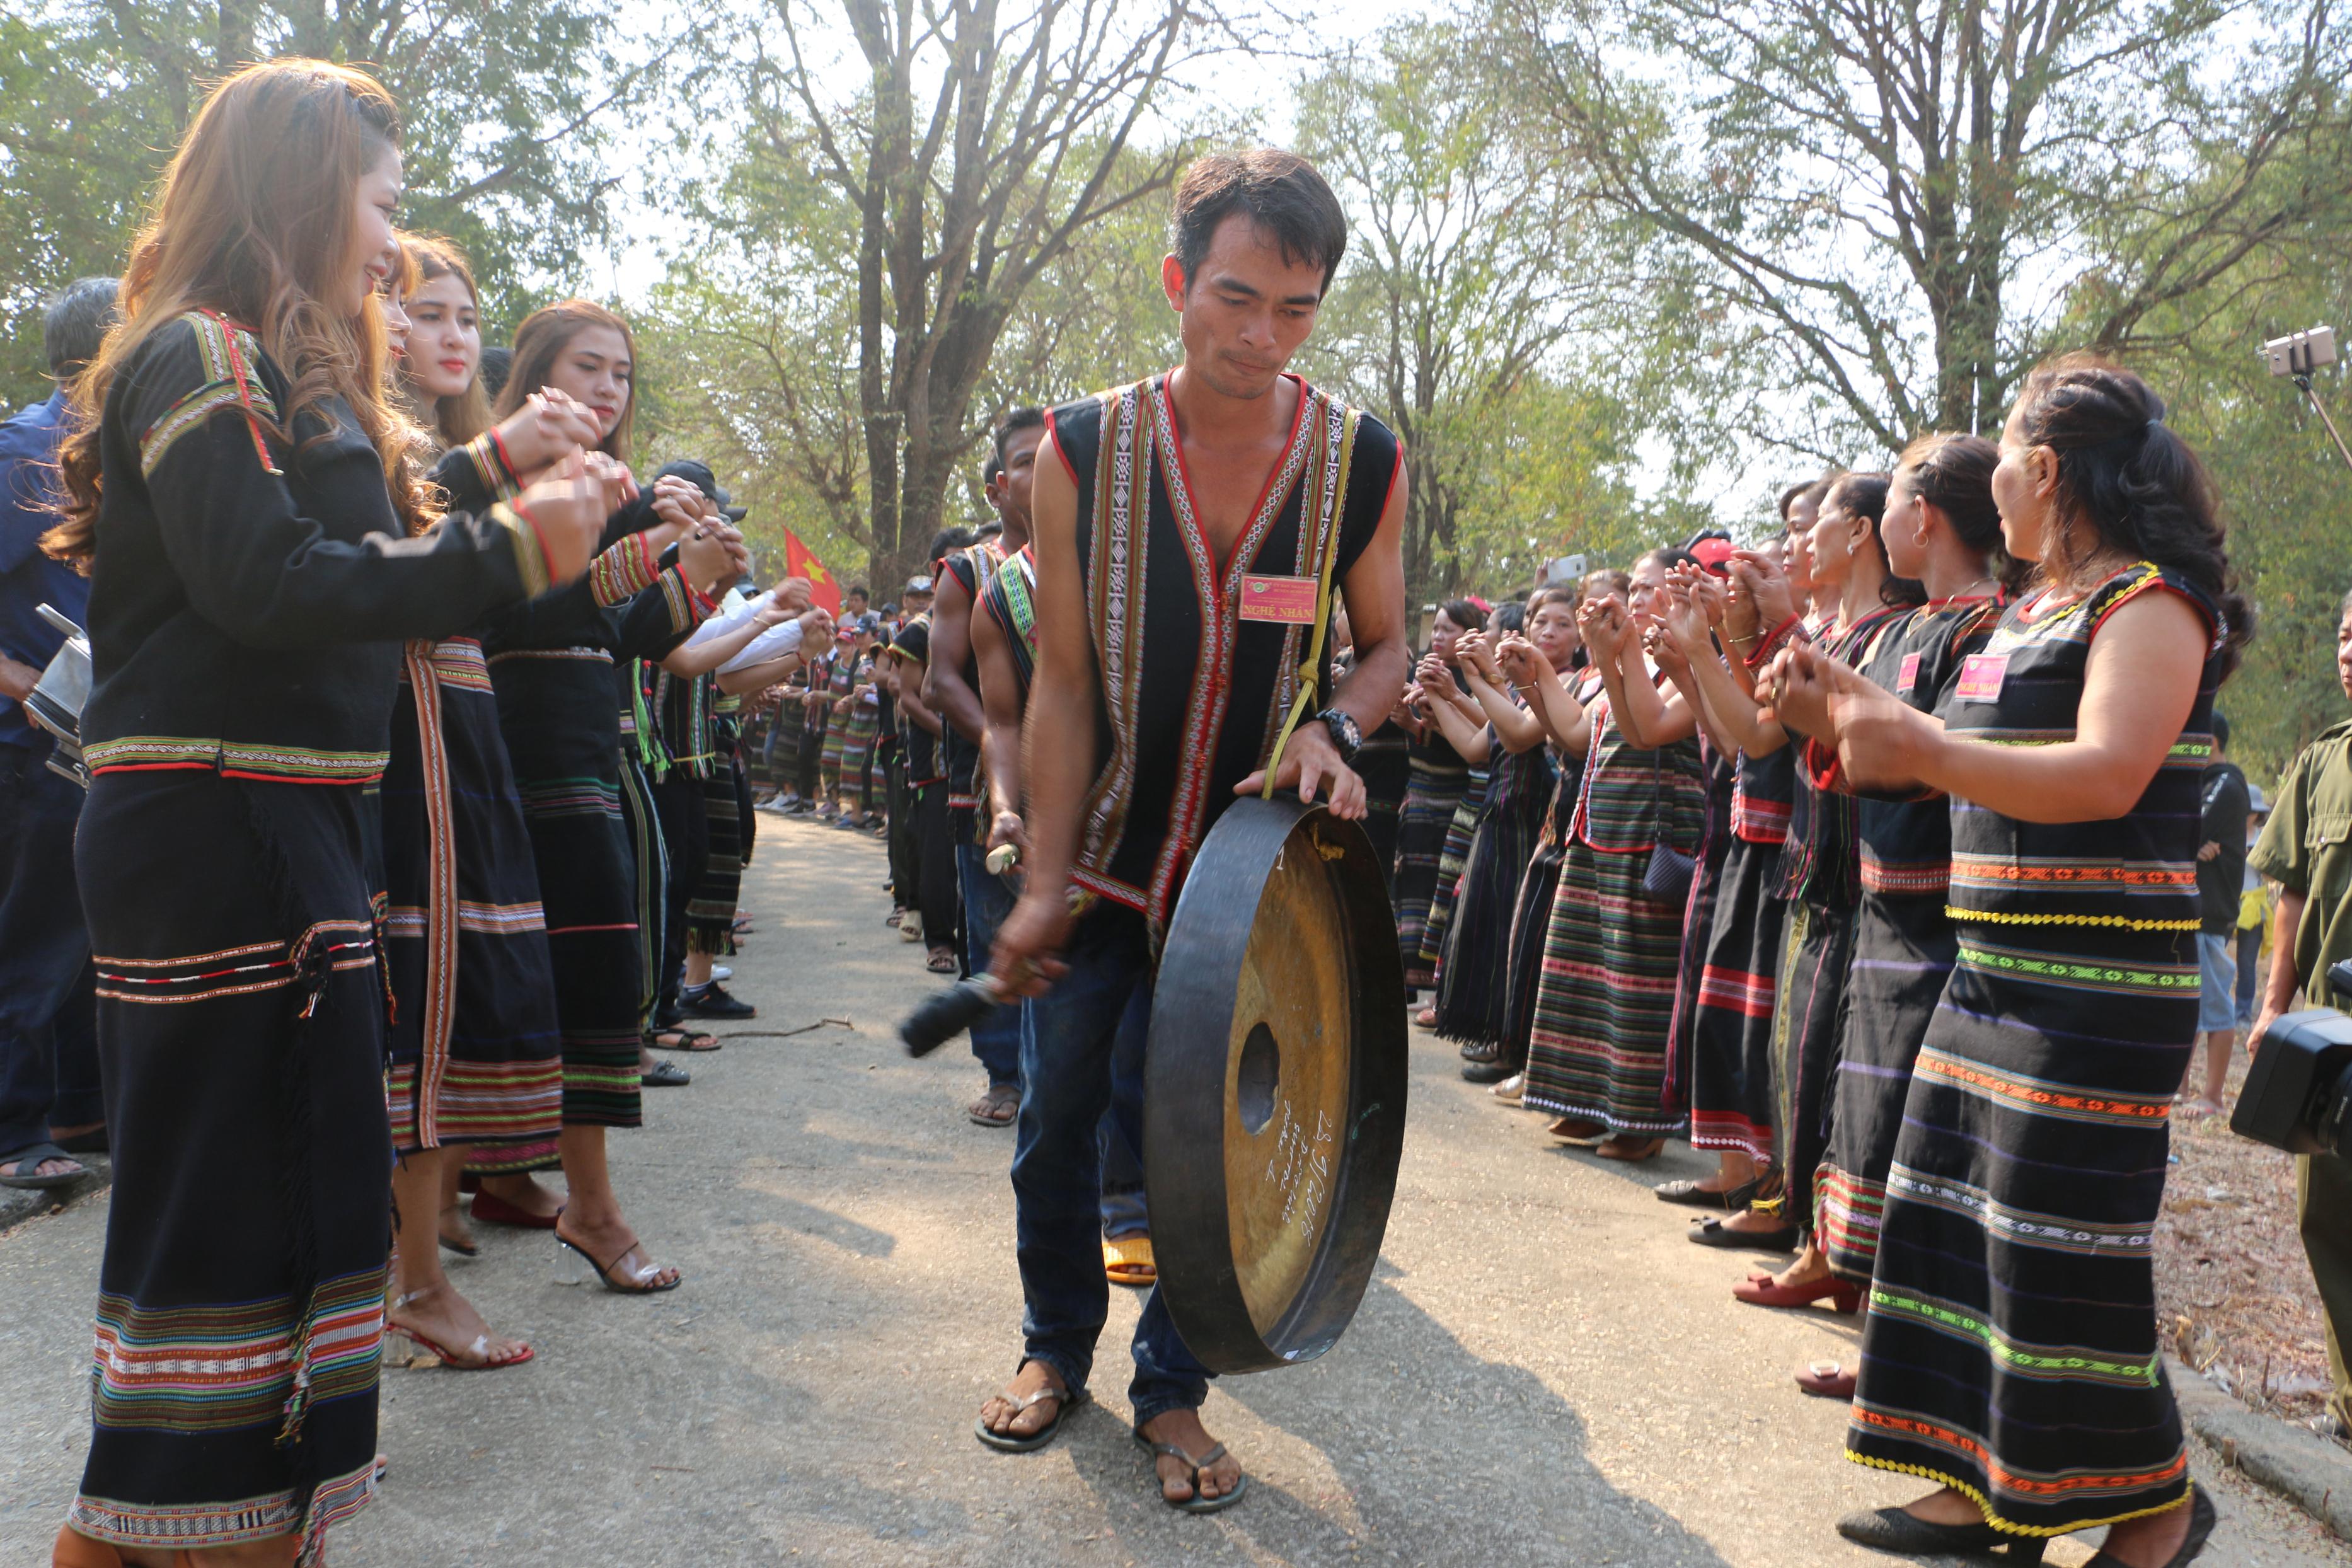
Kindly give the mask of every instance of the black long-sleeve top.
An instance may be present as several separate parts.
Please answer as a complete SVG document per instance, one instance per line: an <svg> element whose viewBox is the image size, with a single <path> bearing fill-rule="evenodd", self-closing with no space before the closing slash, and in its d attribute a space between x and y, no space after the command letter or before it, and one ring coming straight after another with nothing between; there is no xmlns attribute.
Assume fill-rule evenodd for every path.
<svg viewBox="0 0 2352 1568"><path fill-rule="evenodd" d="M675 547L656 560L641 535L656 522L649 487L608 520L600 552L585 575L570 585L500 610L478 628L487 653L520 649L599 648L618 662L664 657L684 640L715 608L711 601L692 587L676 564ZM457 509L479 510L511 500L521 486L492 432L445 453L430 477ZM699 465L677 465L708 489L715 483Z"/></svg>
<svg viewBox="0 0 2352 1568"><path fill-rule="evenodd" d="M451 515L418 537L404 537L376 451L340 398L293 420L290 444L268 433L290 404L290 380L249 331L209 312L191 312L152 333L124 363L109 390L100 434L102 487L89 616L95 688L81 720L86 755L94 772L197 768L232 775L331 784L371 783L383 769L403 639L447 636L549 587L547 563L535 531L502 504Z"/></svg>

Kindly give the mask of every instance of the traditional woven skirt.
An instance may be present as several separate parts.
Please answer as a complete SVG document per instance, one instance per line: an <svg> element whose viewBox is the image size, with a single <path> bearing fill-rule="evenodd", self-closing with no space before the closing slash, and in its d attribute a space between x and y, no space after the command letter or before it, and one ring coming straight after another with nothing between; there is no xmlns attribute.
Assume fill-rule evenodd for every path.
<svg viewBox="0 0 2352 1568"><path fill-rule="evenodd" d="M1818 1237L1835 1272L1866 1285L1872 1278L1885 1200L1885 1177L1893 1163L1914 1064L1950 975L1958 946L1958 930L1944 912L1944 897L1891 897L1865 890L1860 902L1832 1098L1829 1144L1817 1173L1814 1209Z"/></svg>
<svg viewBox="0 0 2352 1568"><path fill-rule="evenodd" d="M1434 984L1433 966L1424 966L1420 955L1436 888L1447 833L1469 780L1469 769L1445 746L1451 766L1424 743L1410 750L1410 782L1400 813L1392 892L1397 914L1399 944L1409 990Z"/></svg>
<svg viewBox="0 0 2352 1568"><path fill-rule="evenodd" d="M1612 1131L1651 1136L1682 1132L1686 1118L1664 1104L1664 1078L1680 947L1681 905L1654 899L1643 887L1647 853L1597 851L1580 838L1567 847L1546 937L1542 977L1536 1004L1522 1102L1528 1108L1602 1123Z"/></svg>
<svg viewBox="0 0 2352 1568"><path fill-rule="evenodd" d="M621 754L611 658L602 649L507 650L490 659L496 698L536 860L554 975L562 1057L563 1125L640 1126L639 1005L644 983L635 868L621 809Z"/></svg>
<svg viewBox="0 0 2352 1568"><path fill-rule="evenodd" d="M879 729L879 705L855 703L846 716L834 721L824 742L824 765L829 795L836 796L859 793Z"/></svg>
<svg viewBox="0 0 2352 1568"><path fill-rule="evenodd" d="M669 868L667 841L661 828L652 784L634 750L624 749L619 773L624 821L630 854L641 984L639 1008L641 1027L649 1026L656 1002L663 956L667 950L667 889Z"/></svg>
<svg viewBox="0 0 2352 1568"><path fill-rule="evenodd" d="M560 1122L562 1072L552 971L531 847L479 644L463 639L411 644L393 720L391 757L382 788L385 884L389 899L384 952L396 1003L388 1044L386 1090L396 1152L469 1143L496 1162L514 1145L552 1139Z"/></svg>
<svg viewBox="0 0 2352 1568"><path fill-rule="evenodd" d="M1733 836L1730 830L1731 767L1713 752L1704 776L1705 795L1704 824L1680 932L1674 1010L1670 1027L1665 1084L1665 1103L1686 1110L1690 1106L1696 1026L1702 987L1706 943L1721 891L1722 878Z"/></svg>
<svg viewBox="0 0 2352 1568"><path fill-rule="evenodd" d="M1364 780L1367 795L1367 816L1362 823L1393 900L1401 811L1411 778L1410 747L1404 733L1392 724L1387 724L1365 739L1351 766Z"/></svg>
<svg viewBox="0 0 2352 1568"><path fill-rule="evenodd" d="M736 950L733 929L743 868L741 819L736 773L730 759L714 770L714 776L702 782L707 812L709 852L703 873L691 892L686 910L688 951L715 956L732 955Z"/></svg>
<svg viewBox="0 0 2352 1568"><path fill-rule="evenodd" d="M1544 945L1558 889L1565 844L1581 773L1581 759L1554 757L1555 781L1545 829L1539 835L1514 904L1508 944L1507 1011L1500 1058L1516 1070L1525 1067L1543 970Z"/></svg>
<svg viewBox="0 0 2352 1568"><path fill-rule="evenodd" d="M2168 1163L2168 1115L2196 1042L2199 973L2195 931L2135 932L2087 926L1961 926L1955 966L1916 1062L1891 1167L1848 1448L1859 1462L1938 1479L1980 1501L1996 1528L2032 1535L2076 1531L2176 1505L2189 1480L2180 1426L2161 1359L2152 1288L2151 1243Z"/></svg>
<svg viewBox="0 0 2352 1568"><path fill-rule="evenodd" d="M1787 921L1784 960L1773 1025L1774 1112L1780 1133L1776 1153L1791 1218L1803 1231L1813 1228L1814 1178L1827 1145L1830 1085L1834 1074L1846 975L1853 953L1854 910L1795 900Z"/></svg>
<svg viewBox="0 0 2352 1568"><path fill-rule="evenodd" d="M1442 1037L1463 1044L1500 1047L1508 1021L1510 947L1514 915L1549 804L1541 751L1502 759L1487 808L1482 812L1466 860L1439 972L1436 1030ZM1499 776L1504 769L1517 770L1523 775L1507 783ZM1528 758L1534 758L1535 777L1529 778Z"/></svg>
<svg viewBox="0 0 2352 1568"><path fill-rule="evenodd" d="M1409 983L1417 986L1436 984L1469 857L1470 847L1482 817L1491 775L1484 769L1472 771L1467 786L1456 805L1444 840L1429 916L1424 924L1415 967L1408 973ZM1426 974L1426 979L1413 979L1415 974Z"/></svg>
<svg viewBox="0 0 2352 1568"><path fill-rule="evenodd" d="M1760 1161L1774 1157L1772 1035L1780 969L1785 954L1786 901L1769 894L1781 879L1780 846L1734 839L1727 853L1701 969L1692 1041L1691 1142L1696 1148L1737 1149Z"/></svg>
<svg viewBox="0 0 2352 1568"><path fill-rule="evenodd" d="M373 1489L379 1355L390 1218L383 1053L386 993L377 963L363 793L355 787L230 779L201 771L99 774L81 816L75 859L95 958L98 1033L114 1173L96 1318L92 1447L68 1521L83 1535L157 1552L227 1546L300 1531L310 1562L323 1530L363 1505Z"/></svg>

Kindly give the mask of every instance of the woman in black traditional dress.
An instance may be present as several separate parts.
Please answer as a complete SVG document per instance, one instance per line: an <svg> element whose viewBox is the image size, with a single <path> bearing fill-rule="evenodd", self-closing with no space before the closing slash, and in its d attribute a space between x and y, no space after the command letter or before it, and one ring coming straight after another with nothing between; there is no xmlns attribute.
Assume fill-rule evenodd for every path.
<svg viewBox="0 0 2352 1568"><path fill-rule="evenodd" d="M1821 1248L1832 1273L1862 1288L1871 1281L1889 1170L1915 1060L1956 959L1958 932L1946 909L1950 861L1950 803L1933 791L1864 796L1856 804L1860 895L1834 1074L1829 1090L1829 1141L1815 1176L1813 1217ZM1881 531L1892 573L1920 584L1927 602L1887 630L1861 672L1927 713L1948 700L1969 658L1980 650L1999 617L2000 583L1995 572L2000 529L1990 486L1999 448L1980 437L1949 435L1924 437L1906 449L1895 468ZM1853 1363L1818 1362L1798 1373L1800 1387L1824 1397L1851 1398L1856 1375ZM1801 764L1818 786L1851 791L1832 750L1808 740Z"/></svg>
<svg viewBox="0 0 2352 1568"><path fill-rule="evenodd" d="M646 1259L613 1190L605 1152L605 1129L642 1124L641 1017L646 972L638 949L637 872L622 817L619 666L673 650L713 608L708 590L740 569L736 548L704 519L677 542L676 565L665 565L643 531L657 522L656 503L699 510L699 485L661 480L606 522L607 550L583 592L552 596L493 616L482 633L495 696L536 859L555 979L563 1060L562 1158L566 1191L561 1202L524 1176L485 1178L474 1217L495 1197L506 1220L549 1228L613 1290L634 1294L675 1288L680 1275ZM603 434L600 451L625 462L633 400L634 344L624 321L601 307L574 300L536 312L517 331L514 366L497 413L512 416L540 386L553 386L590 410ZM456 495L472 484L502 489L516 479L493 434L446 456L435 477Z"/></svg>
<svg viewBox="0 0 2352 1568"><path fill-rule="evenodd" d="M1949 906L1959 931L1955 966L1916 1060L1892 1160L1847 1449L1858 1462L1944 1483L1911 1504L1849 1517L1840 1532L1884 1550L1942 1555L2007 1544L2011 1560L2037 1560L2048 1536L2111 1525L2095 1568L2178 1568L2199 1555L2215 1521L2210 1500L2193 1486L2156 1321L2150 1248L2168 1171L2168 1117L2197 1043L2199 779L2211 752L2211 700L2249 631L2248 608L2232 589L2210 479L2144 381L2115 366L2071 360L2030 374L2004 428L1992 487L2009 553L2039 568L1936 716L1803 652L1782 659L1776 700L1829 743L1858 787L1941 790L1953 800Z"/></svg>
<svg viewBox="0 0 2352 1568"><path fill-rule="evenodd" d="M1706 927L1691 1006L1689 1089L1692 1145L1717 1151L1718 1171L1711 1177L1670 1181L1654 1189L1661 1201L1739 1213L1758 1195L1773 1153L1769 1042L1780 963L1786 902L1780 895L1781 847L1786 837L1794 786L1790 751L1784 746L1751 754L1725 734L1734 762L1727 845L1717 898ZM1811 530L1823 483L1791 487L1780 499L1784 534L1761 545L1757 553L1778 567L1790 556L1786 542ZM1687 674L1696 686L1704 673L1694 667ZM1809 579L1794 584L1801 594L1810 589Z"/></svg>
<svg viewBox="0 0 2352 1568"><path fill-rule="evenodd" d="M1507 943L1504 1029L1496 1061L1489 1066L1465 1066L1464 1076L1473 1081L1494 1081L1491 1092L1507 1104L1519 1104L1552 904L1556 897L1566 843L1584 764L1583 753L1561 746L1545 729L1554 783L1512 910ZM1599 675L1584 670L1584 653L1575 617L1585 587L1541 590L1530 601L1528 628L1532 638L1505 638L1497 650L1497 662L1539 725L1546 712L1540 683L1549 682L1588 702L1598 692Z"/></svg>
<svg viewBox="0 0 2352 1568"><path fill-rule="evenodd" d="M1490 779L1468 854L1441 966L1435 1025L1439 1035L1462 1046L1465 1079L1494 1082L1517 1067L1501 1065L1508 1016L1511 921L1553 790L1554 771L1541 722L1517 703L1484 632L1462 638L1459 660L1469 688L1466 701L1433 706L1458 752L1484 762ZM1573 644L1571 595L1564 589L1542 590L1529 609L1550 614L1540 634L1564 662Z"/></svg>
<svg viewBox="0 0 2352 1568"><path fill-rule="evenodd" d="M1393 899L1397 915L1399 946L1405 971L1409 1004L1414 991L1434 986L1433 965L1422 962L1423 940L1435 897L1445 841L1457 807L1469 785L1471 770L1408 690L1403 727L1409 738L1410 779L1399 817ZM1465 599L1444 604L1434 616L1429 653L1452 670L1458 637L1484 626L1485 615Z"/></svg>
<svg viewBox="0 0 2352 1568"><path fill-rule="evenodd" d="M383 774L403 638L445 635L586 567L603 497L577 462L508 506L430 525L408 461L409 426L384 401L385 329L376 300L402 181L395 109L365 74L314 61L284 58L238 71L211 94L175 156L123 278L123 323L75 387L81 425L63 454L69 520L50 536L52 552L94 563L90 630L97 683L81 723L93 780L76 852L98 973L100 1039L115 1164L99 1308L91 1451L54 1560L77 1568L174 1553L225 1565L316 1560L324 1531L372 1493L391 1166L381 1075L385 999L365 788Z"/></svg>
<svg viewBox="0 0 2352 1568"><path fill-rule="evenodd" d="M1779 891L1788 901L1789 923L1772 1026L1773 1121L1777 1136L1775 1169L1750 1210L1733 1220L1709 1220L1690 1232L1696 1243L1736 1249L1800 1246L1799 1259L1778 1276L1759 1271L1734 1288L1739 1300L1765 1305L1799 1305L1826 1297L1849 1313L1860 1305L1857 1289L1832 1275L1811 1234L1813 1178L1825 1141L1826 1100L1852 949L1853 911L1859 890L1852 801L1812 786L1799 769ZM1877 534L1888 485L1885 475L1848 474L1832 483L1804 545L1813 587L1836 594L1836 621L1824 631L1823 646L1843 662L1863 658L1916 595L1916 585L1890 578ZM1730 740L1751 757L1788 747L1790 737L1735 679L1727 666L1711 656L1690 660L1706 703ZM1775 601L1775 626L1726 632L1735 653L1758 651L1779 636L1803 636L1793 610ZM1788 578L1755 557L1741 563L1743 583L1768 577L1779 598L1789 595ZM1680 639L1706 638L1708 627L1695 620L1667 630Z"/></svg>

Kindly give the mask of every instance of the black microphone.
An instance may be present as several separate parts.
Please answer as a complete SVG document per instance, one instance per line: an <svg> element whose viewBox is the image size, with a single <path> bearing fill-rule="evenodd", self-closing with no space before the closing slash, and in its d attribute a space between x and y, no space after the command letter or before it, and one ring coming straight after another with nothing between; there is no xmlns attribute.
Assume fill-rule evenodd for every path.
<svg viewBox="0 0 2352 1568"><path fill-rule="evenodd" d="M1002 984L993 974L985 973L964 980L929 997L903 1020L898 1031L910 1057L922 1058L971 1027L1003 1000Z"/></svg>

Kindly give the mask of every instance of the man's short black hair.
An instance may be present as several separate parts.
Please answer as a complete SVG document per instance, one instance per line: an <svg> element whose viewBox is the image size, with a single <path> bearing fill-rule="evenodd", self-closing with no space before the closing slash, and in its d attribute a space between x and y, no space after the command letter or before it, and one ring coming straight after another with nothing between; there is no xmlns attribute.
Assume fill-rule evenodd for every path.
<svg viewBox="0 0 2352 1568"><path fill-rule="evenodd" d="M2226 752L2230 742L2231 729L2229 721L2221 711L2215 710L2210 717L2210 731L2213 737L2217 751Z"/></svg>
<svg viewBox="0 0 2352 1568"><path fill-rule="evenodd" d="M1021 405L1009 410L1000 418L992 434L995 470L1002 472L1007 462L1007 445L1012 437L1024 429L1045 427L1045 418L1043 409L1031 405Z"/></svg>
<svg viewBox="0 0 2352 1568"><path fill-rule="evenodd" d="M117 304L119 279L110 277L87 277L69 283L47 303L43 324L45 351L51 374L62 377L77 371L97 356L106 334L119 318Z"/></svg>
<svg viewBox="0 0 2352 1568"><path fill-rule="evenodd" d="M512 368L513 356L511 348L501 345L485 345L482 349L478 374L482 383L486 397L494 404L502 392Z"/></svg>
<svg viewBox="0 0 2352 1568"><path fill-rule="evenodd" d="M1171 242L1189 291L1219 225L1234 213L1242 213L1278 244L1286 261L1320 266L1323 273L1323 292L1328 293L1347 247L1347 219L1335 194L1313 165L1291 152L1258 147L1243 153L1212 154L1196 161L1187 171L1175 195Z"/></svg>
<svg viewBox="0 0 2352 1568"><path fill-rule="evenodd" d="M932 539L926 557L929 561L935 563L944 560L948 555L976 543L979 536L971 528L959 525L942 529Z"/></svg>

